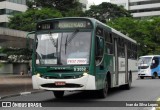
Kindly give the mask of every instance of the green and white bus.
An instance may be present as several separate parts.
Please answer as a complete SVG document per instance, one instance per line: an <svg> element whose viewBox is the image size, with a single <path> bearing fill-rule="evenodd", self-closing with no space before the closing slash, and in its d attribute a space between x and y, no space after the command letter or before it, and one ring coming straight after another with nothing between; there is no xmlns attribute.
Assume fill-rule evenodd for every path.
<svg viewBox="0 0 160 110"><path fill-rule="evenodd" d="M61 18L49 19L38 22L36 28L34 41L33 45L32 66L32 78L33 88L35 89L52 90L56 98L60 98L64 96L64 91L70 91L79 90L77 91L86 90L96 90L98 95L104 99L107 95L108 89L110 88L122 86L127 89L130 89L132 80L132 73L137 71L137 46L136 41L108 26L95 19L91 18L75 17L70 18Z"/></svg>

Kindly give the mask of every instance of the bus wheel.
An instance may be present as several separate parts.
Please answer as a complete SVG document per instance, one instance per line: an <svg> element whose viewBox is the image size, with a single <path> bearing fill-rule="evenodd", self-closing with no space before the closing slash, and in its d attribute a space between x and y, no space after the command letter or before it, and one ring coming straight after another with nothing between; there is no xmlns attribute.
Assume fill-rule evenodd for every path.
<svg viewBox="0 0 160 110"><path fill-rule="evenodd" d="M105 81L104 88L100 90L98 90L98 94L100 98L106 98L108 93L108 83L106 79Z"/></svg>
<svg viewBox="0 0 160 110"><path fill-rule="evenodd" d="M144 76L140 76L140 79L144 79Z"/></svg>
<svg viewBox="0 0 160 110"><path fill-rule="evenodd" d="M55 97L58 98L62 98L64 94L64 91L53 91Z"/></svg>
<svg viewBox="0 0 160 110"><path fill-rule="evenodd" d="M152 79L154 79L158 76L156 72L155 72L152 77Z"/></svg>

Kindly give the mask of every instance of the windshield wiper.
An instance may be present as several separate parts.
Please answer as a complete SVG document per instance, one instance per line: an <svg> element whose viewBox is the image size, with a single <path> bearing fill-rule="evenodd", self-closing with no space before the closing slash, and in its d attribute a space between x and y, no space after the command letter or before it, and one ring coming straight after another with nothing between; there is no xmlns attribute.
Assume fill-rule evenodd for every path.
<svg viewBox="0 0 160 110"><path fill-rule="evenodd" d="M66 53L67 43L68 35L67 35L65 43L65 55Z"/></svg>
<svg viewBox="0 0 160 110"><path fill-rule="evenodd" d="M73 39L74 38L75 38L77 33L79 32L79 29L76 29L72 34L69 39L70 40L67 40L68 36L66 39L65 48Z"/></svg>
<svg viewBox="0 0 160 110"><path fill-rule="evenodd" d="M56 41L52 38L51 32L49 36L49 37L52 42L52 43L54 46L55 48L57 44L56 45Z"/></svg>

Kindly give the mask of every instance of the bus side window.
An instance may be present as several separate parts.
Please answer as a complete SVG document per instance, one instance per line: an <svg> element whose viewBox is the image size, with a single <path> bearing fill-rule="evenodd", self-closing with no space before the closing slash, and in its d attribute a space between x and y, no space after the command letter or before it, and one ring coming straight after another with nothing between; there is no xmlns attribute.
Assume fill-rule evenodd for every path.
<svg viewBox="0 0 160 110"><path fill-rule="evenodd" d="M106 31L105 34L106 48L106 53L109 54L113 54L113 43L112 34L111 33Z"/></svg>
<svg viewBox="0 0 160 110"><path fill-rule="evenodd" d="M96 59L96 65L98 65L101 61L103 56L104 46L104 42L103 33L103 29L97 27L96 34L96 50L95 54L96 56L95 61Z"/></svg>
<svg viewBox="0 0 160 110"><path fill-rule="evenodd" d="M103 48L104 50L103 46L104 48L104 42L103 38L99 37L101 36L96 36L96 56L103 56Z"/></svg>
<svg viewBox="0 0 160 110"><path fill-rule="evenodd" d="M155 57L154 57L152 61L152 64L151 69L156 68L159 64L159 58Z"/></svg>

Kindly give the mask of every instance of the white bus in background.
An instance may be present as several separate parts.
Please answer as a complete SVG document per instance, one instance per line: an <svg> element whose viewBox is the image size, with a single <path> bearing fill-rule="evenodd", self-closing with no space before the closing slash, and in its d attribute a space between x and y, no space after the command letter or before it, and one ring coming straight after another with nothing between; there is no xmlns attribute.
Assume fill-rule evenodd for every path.
<svg viewBox="0 0 160 110"><path fill-rule="evenodd" d="M144 79L144 77L152 77L152 79L156 79L154 78L159 77L160 79L160 55L148 55L146 56L141 56L138 62L138 77L139 75L140 79Z"/></svg>

